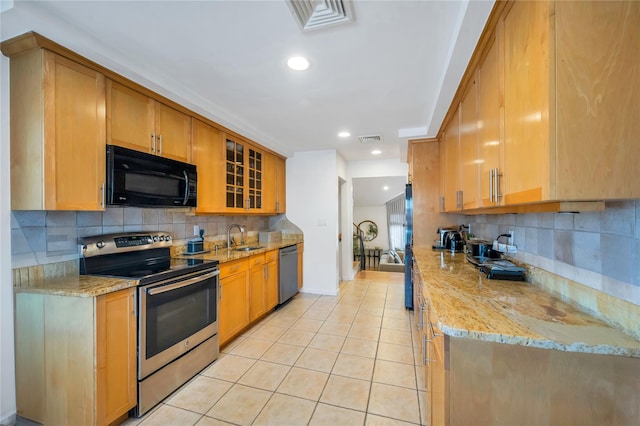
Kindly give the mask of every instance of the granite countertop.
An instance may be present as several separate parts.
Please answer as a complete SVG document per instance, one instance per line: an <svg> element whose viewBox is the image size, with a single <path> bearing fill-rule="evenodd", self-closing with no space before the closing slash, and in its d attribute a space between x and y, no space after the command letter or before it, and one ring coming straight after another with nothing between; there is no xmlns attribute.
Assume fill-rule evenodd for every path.
<svg viewBox="0 0 640 426"><path fill-rule="evenodd" d="M618 355L640 358L640 341L563 301L551 294L526 282L498 280L490 280L466 260L464 253L453 254L449 251L437 251L424 247L414 247L413 253L440 329L447 335L494 342L568 351Z"/></svg>
<svg viewBox="0 0 640 426"><path fill-rule="evenodd" d="M279 242L250 242L244 245L254 247L261 247L258 249L247 251L228 250L227 248L219 248L216 253L212 243L205 242L205 250L209 253L190 255L186 253L186 246L177 247L172 252L172 257L183 258L191 258L207 260L217 260L221 263L237 260L280 248L302 243L302 239L289 239Z"/></svg>
<svg viewBox="0 0 640 426"><path fill-rule="evenodd" d="M137 286L139 281L135 279L82 275L66 275L68 276L50 278L40 277L29 280L28 286L14 288L15 293L39 293L53 295L84 297L95 297L109 293Z"/></svg>
<svg viewBox="0 0 640 426"><path fill-rule="evenodd" d="M76 266L75 272L66 274L62 276L48 277L43 273L29 274L29 278L21 280L20 286L13 287L16 293L23 292L82 297L95 297L105 294L137 286L140 282L136 279L86 275L78 275ZM258 254L303 242L302 238L295 240L290 239L275 243L262 243L254 242L249 244L253 246L260 246L261 248L249 251L239 251L223 249L219 249L217 255L212 246L210 252L197 255L186 255L186 246L178 246L172 247L172 257L185 258L194 258L208 260L217 260L222 263L249 257ZM209 250L207 243L204 247Z"/></svg>

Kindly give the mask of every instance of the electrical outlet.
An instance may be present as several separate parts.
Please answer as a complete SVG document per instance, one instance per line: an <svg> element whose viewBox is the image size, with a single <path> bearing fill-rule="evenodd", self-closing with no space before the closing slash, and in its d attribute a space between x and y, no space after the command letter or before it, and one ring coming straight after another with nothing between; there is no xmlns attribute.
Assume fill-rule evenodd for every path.
<svg viewBox="0 0 640 426"><path fill-rule="evenodd" d="M509 230L509 235L510 235L508 239L508 245L514 245L514 232L513 230Z"/></svg>
<svg viewBox="0 0 640 426"><path fill-rule="evenodd" d="M200 228L199 225L194 225L194 235L199 235Z"/></svg>

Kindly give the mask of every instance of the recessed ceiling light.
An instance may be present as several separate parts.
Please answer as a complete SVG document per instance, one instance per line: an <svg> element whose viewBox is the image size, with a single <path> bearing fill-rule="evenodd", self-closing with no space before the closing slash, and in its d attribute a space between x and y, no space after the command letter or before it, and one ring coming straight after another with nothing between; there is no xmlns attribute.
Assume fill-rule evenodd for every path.
<svg viewBox="0 0 640 426"><path fill-rule="evenodd" d="M345 138L350 136L352 135L348 132L346 131L342 131L338 133L338 136L342 138Z"/></svg>
<svg viewBox="0 0 640 426"><path fill-rule="evenodd" d="M389 187L385 185L382 189L385 191L389 190Z"/></svg>
<svg viewBox="0 0 640 426"><path fill-rule="evenodd" d="M287 64L291 69L299 71L306 70L309 66L309 62L306 58L299 56L294 56L296 57L291 57L287 62Z"/></svg>
<svg viewBox="0 0 640 426"><path fill-rule="evenodd" d="M371 154L376 155L382 154L381 153L381 151L376 149L376 150L371 151Z"/></svg>

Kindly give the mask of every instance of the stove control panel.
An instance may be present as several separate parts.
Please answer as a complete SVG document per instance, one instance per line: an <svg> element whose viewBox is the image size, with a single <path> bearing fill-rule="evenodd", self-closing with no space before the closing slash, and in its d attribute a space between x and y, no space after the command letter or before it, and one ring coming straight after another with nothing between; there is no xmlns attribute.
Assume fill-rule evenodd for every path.
<svg viewBox="0 0 640 426"><path fill-rule="evenodd" d="M82 256L87 257L116 253L166 247L172 246L172 238L171 234L164 232L160 233L127 233L111 234L88 237L80 239L80 249Z"/></svg>

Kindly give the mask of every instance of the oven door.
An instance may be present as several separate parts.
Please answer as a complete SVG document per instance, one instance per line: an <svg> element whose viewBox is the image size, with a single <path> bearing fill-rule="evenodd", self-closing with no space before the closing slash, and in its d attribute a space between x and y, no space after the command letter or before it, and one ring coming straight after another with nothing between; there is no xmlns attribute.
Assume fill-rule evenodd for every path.
<svg viewBox="0 0 640 426"><path fill-rule="evenodd" d="M139 288L138 359L138 379L141 380L212 336L218 333L218 307L217 302L219 269L210 269L143 286Z"/></svg>

